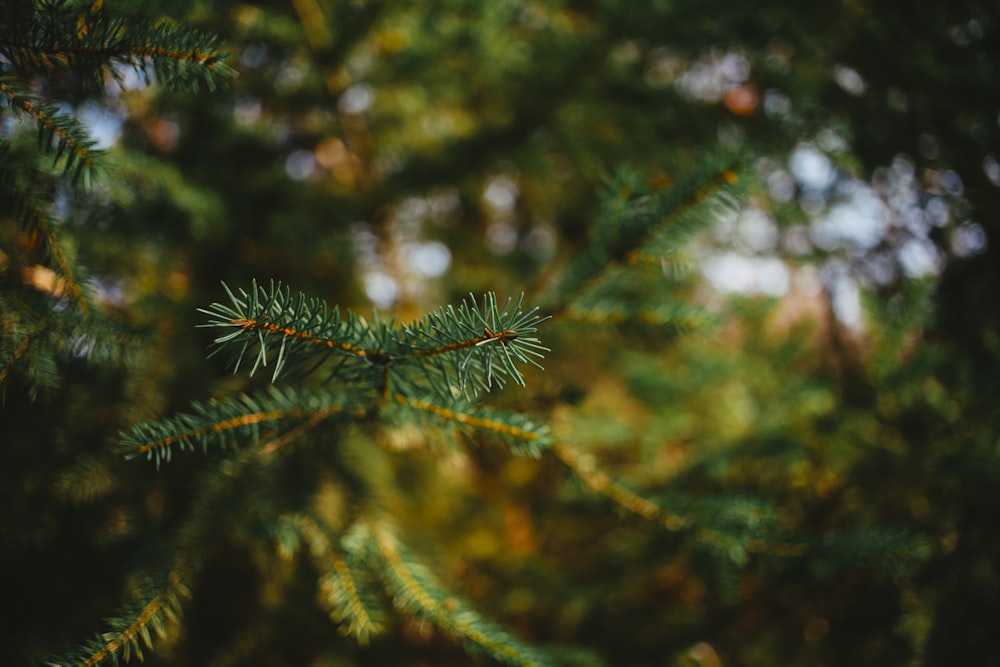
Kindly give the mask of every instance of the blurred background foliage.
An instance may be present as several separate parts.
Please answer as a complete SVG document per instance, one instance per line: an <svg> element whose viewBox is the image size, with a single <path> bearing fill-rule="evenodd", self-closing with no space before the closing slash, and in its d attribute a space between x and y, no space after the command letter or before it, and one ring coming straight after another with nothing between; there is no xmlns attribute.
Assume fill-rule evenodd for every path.
<svg viewBox="0 0 1000 667"><path fill-rule="evenodd" d="M27 664L93 634L120 603L131 565L152 559L190 503L204 460L183 456L163 472L120 460L114 451L119 431L245 384L203 356L209 340L194 309L219 299L219 282L277 279L311 295L364 311L373 306L404 321L471 292L540 295L561 263L584 245L606 176L624 164L662 190L721 148L746 152L759 186L696 239L678 269L690 269L680 295L709 314L685 332L640 327L625 336L595 325L554 326L542 339L554 350L525 392L506 391L499 400L550 421L558 436L594 455L605 469L668 503L681 492L728 503L734 523L773 520L789 532L814 537L805 553L749 553L737 572L705 547L620 512L570 478L555 459L515 460L488 448L429 453L420 433L401 433L380 452L355 452L399 491L385 501L403 525L419 531L443 578L527 640L588 648L615 665L985 664L998 654L1000 540L994 526L1000 503L997 242L1000 171L997 6L966 0L904 8L863 0L755 5L727 2L297 0L259 3L146 1L115 3L115 12L164 17L222 36L239 77L213 93L176 93L130 79L98 98L64 81L66 104L108 150L109 167L91 190L72 197L61 223L100 307L144 336L128 365L88 364L71 354L58 359L58 379L39 389L12 371L0 413L0 557L5 575L2 663ZM461 647L403 620L365 650L338 636L296 567L233 538L216 547L185 608L185 628L146 657L151 665L467 665ZM24 266L4 209L0 281L46 287L32 266ZM1 111L2 132L16 148L33 130Z"/></svg>

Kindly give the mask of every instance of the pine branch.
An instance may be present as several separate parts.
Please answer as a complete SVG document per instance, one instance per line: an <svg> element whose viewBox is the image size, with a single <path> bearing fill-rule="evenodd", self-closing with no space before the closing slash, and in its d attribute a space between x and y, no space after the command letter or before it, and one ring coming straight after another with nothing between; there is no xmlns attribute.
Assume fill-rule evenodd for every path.
<svg viewBox="0 0 1000 667"><path fill-rule="evenodd" d="M711 313L703 307L681 302L661 301L657 302L633 301L620 297L616 298L611 290L594 290L584 298L579 299L566 310L566 317L576 323L606 325L619 325L650 326L679 333L688 333L708 326L715 321Z"/></svg>
<svg viewBox="0 0 1000 667"><path fill-rule="evenodd" d="M32 16L21 16L17 32L4 32L0 46L8 61L25 74L47 74L56 69L74 70L90 80L96 91L103 91L105 74L121 80L114 66L128 65L147 77L152 73L170 90L196 90L203 83L210 91L217 86L219 79L233 76L234 72L224 63L229 54L221 51L218 38L165 21L143 21L110 16L97 4L83 10L67 0L41 0Z"/></svg>
<svg viewBox="0 0 1000 667"><path fill-rule="evenodd" d="M8 107L18 115L30 117L38 129L38 146L44 153L54 153L53 166L63 163L63 174L71 174L72 183L87 185L95 174L102 151L95 149L96 142L91 139L89 133L77 119L61 111L54 105L39 96L26 86L12 73L0 72L0 95L6 98Z"/></svg>
<svg viewBox="0 0 1000 667"><path fill-rule="evenodd" d="M414 557L383 524L368 525L371 555L382 562L385 583L392 595L395 603L400 609L426 619L446 633L462 639L467 652L473 654L482 653L503 664L527 667L539 667L550 664L536 649L522 642L469 608L438 581L425 566L416 561Z"/></svg>
<svg viewBox="0 0 1000 667"><path fill-rule="evenodd" d="M318 583L320 600L338 626L341 633L353 637L362 645L367 645L371 637L383 633L385 629L385 612L376 594L377 589L367 562L367 545L363 534L357 530L350 530L338 541L326 523L310 517L300 517L302 534L310 547L310 552L317 567L322 574Z"/></svg>
<svg viewBox="0 0 1000 667"><path fill-rule="evenodd" d="M3 334L0 338L0 391L5 392L7 379L16 373L28 381L32 398L57 386L59 381L54 350L49 341L51 337L51 323L35 318L25 318L21 308L8 308L7 312L0 311L0 330ZM10 300L0 298L0 306L9 306Z"/></svg>
<svg viewBox="0 0 1000 667"><path fill-rule="evenodd" d="M55 234L48 206L26 190L14 190L9 192L15 202L16 216L27 232L27 242L40 260L46 259L55 265L61 279L58 284L52 285L51 294L57 298L67 296L73 301L85 318L89 313L89 306L84 295L84 290L69 252L64 247L59 237Z"/></svg>
<svg viewBox="0 0 1000 667"><path fill-rule="evenodd" d="M229 54L220 50L218 38L166 22L159 22L154 24L141 23L128 26L112 40L91 40L74 48L76 53L106 58L113 62L131 65L144 74L152 70L159 81L171 90L197 90L200 84L204 84L209 91L216 90L220 79L232 77L236 73L224 63Z"/></svg>
<svg viewBox="0 0 1000 667"><path fill-rule="evenodd" d="M238 398L228 398L192 405L192 413L182 414L156 422L148 422L134 426L129 434L122 433L120 447L127 459L143 456L156 462L157 468L164 461L170 461L174 447L190 451L199 446L205 452L211 447L220 449L239 448L241 442L259 443L263 433L271 433L282 423L300 424L304 422L316 423L336 415L345 415L357 419L364 417L367 412L356 399L332 394L328 392L302 393L270 387L267 392L251 396L243 395ZM268 446L274 448L278 446L271 442Z"/></svg>
<svg viewBox="0 0 1000 667"><path fill-rule="evenodd" d="M643 262L633 265L625 265L609 268L566 306L563 312L564 319L570 323L587 323L605 325L629 325L624 330L643 334L655 327L657 335L667 331L685 333L707 326L714 321L712 314L703 306L692 304L681 290L685 286L680 275L666 272L657 264Z"/></svg>
<svg viewBox="0 0 1000 667"><path fill-rule="evenodd" d="M604 203L589 242L566 265L555 282L543 296L543 303L564 309L603 281L610 271L657 262L663 257L674 266L679 265L675 257L683 241L693 233L706 227L712 220L711 209L732 199L745 187L746 175L741 175L740 158L722 156L709 161L668 188L652 192L637 173L621 170L607 181Z"/></svg>
<svg viewBox="0 0 1000 667"><path fill-rule="evenodd" d="M657 524L672 532L686 532L697 542L724 556L727 563L742 567L752 553L768 554L786 557L801 556L807 551L807 543L782 531L779 526L779 518L771 503L752 498L713 497L708 499L680 497L666 498L656 502L631 490L601 469L594 457L575 448L564 442L554 441L548 449L561 461L592 491L607 498L630 513Z"/></svg>
<svg viewBox="0 0 1000 667"><path fill-rule="evenodd" d="M127 662L133 657L143 660L143 649L153 649L153 634L165 639L168 627L179 622L182 598L188 597L189 593L178 572L174 571L167 576L165 582L157 586L150 582L145 588L145 594L141 593L137 596L137 602L124 609L116 616L107 620L110 630L73 652L57 658L47 663L50 667L94 667L110 663L118 666L120 660Z"/></svg>
<svg viewBox="0 0 1000 667"><path fill-rule="evenodd" d="M507 378L524 387L524 381L517 364L526 364L542 368L534 359L541 359L547 350L533 334L539 325L549 318L538 315L538 307L528 311L522 310L523 294L516 302L508 298L501 309L494 294L486 293L481 308L472 295L457 308L449 306L440 309L403 328L405 354L430 359L433 363L433 368L440 376L440 386L457 386L461 392L468 386L489 390L493 385L502 386Z"/></svg>
<svg viewBox="0 0 1000 667"><path fill-rule="evenodd" d="M22 358L26 356L37 338L45 332L46 324L43 322L36 325L36 326L25 333L20 341L9 354L5 359L0 359L0 387L4 383L11 370ZM5 335L3 342L8 338L12 338L11 336ZM0 352L5 351L0 346Z"/></svg>
<svg viewBox="0 0 1000 667"><path fill-rule="evenodd" d="M210 316L210 321L202 326L230 329L228 333L216 338L213 354L230 345L240 346L231 364L238 370L248 356L254 359L250 374L274 360L273 382L288 366L315 368L331 357L338 357L340 362L334 371L341 379L379 384L385 373L390 373L408 386L424 383L449 396L453 391L501 386L507 378L523 385L524 381L517 364L522 363L540 367L536 361L547 349L532 335L545 318L509 299L501 309L493 293L486 294L481 308L472 296L458 307L444 307L411 324L402 326L402 334L377 321L370 324L349 310L343 317L338 306L330 310L323 301L301 295L293 298L289 289L273 283L266 290L253 281L250 291L240 290L238 295L225 286L230 304L217 303L200 311Z"/></svg>
<svg viewBox="0 0 1000 667"><path fill-rule="evenodd" d="M431 421L439 425L456 428L467 432L482 433L488 437L500 440L515 454L538 457L550 442L549 428L521 414L494 410L481 406L453 402L448 405L440 405L433 396L423 400L396 393L393 400L398 404L408 409L417 418Z"/></svg>
<svg viewBox="0 0 1000 667"><path fill-rule="evenodd" d="M319 600L344 635L353 637L362 645L367 645L371 637L384 632L385 611L376 594L377 588L367 564L367 541L357 539L357 530L350 530L340 539L323 519L311 514L293 514L282 516L275 525L273 531L279 554L289 560L305 545L319 574L318 588Z"/></svg>
<svg viewBox="0 0 1000 667"><path fill-rule="evenodd" d="M78 309L70 307L51 308L51 299L32 290L23 287L0 296L0 386L14 373L28 379L32 387L32 394L55 387L59 379L56 366L57 357L84 359L95 366L128 364L133 360L137 345L138 334L96 312L84 318Z"/></svg>
<svg viewBox="0 0 1000 667"><path fill-rule="evenodd" d="M550 451L561 461L588 487L594 492L608 498L624 509L645 519L659 524L671 531L679 531L687 526L685 519L676 514L666 512L656 504L623 486L602 470L593 457L563 442L555 441L550 444Z"/></svg>
<svg viewBox="0 0 1000 667"><path fill-rule="evenodd" d="M230 304L217 303L199 311L213 318L203 327L218 327L235 330L215 339L213 355L232 344L241 345L231 364L237 373L249 351L255 360L249 374L269 365L268 352L277 345L272 381L276 381L289 362L297 367L324 355L338 355L349 360L348 369L366 368L373 364L384 366L388 361L387 354L378 347L386 336L350 311L342 318L339 307L329 310L323 301L300 294L293 299L289 288L273 283L266 290L253 280L249 293L241 288L236 295L224 284Z"/></svg>
<svg viewBox="0 0 1000 667"><path fill-rule="evenodd" d="M337 623L342 634L353 637L360 645L367 646L371 637L384 633L384 621L380 610L362 595L363 588L368 582L363 581L364 571L350 566L343 558L331 553L326 559L327 570L319 582L320 599L330 614L332 620Z"/></svg>

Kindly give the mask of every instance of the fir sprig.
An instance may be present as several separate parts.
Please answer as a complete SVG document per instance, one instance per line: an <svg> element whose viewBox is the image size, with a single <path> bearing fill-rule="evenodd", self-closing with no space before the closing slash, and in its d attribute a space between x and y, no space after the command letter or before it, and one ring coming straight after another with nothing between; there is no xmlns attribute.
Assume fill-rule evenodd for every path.
<svg viewBox="0 0 1000 667"><path fill-rule="evenodd" d="M222 284L229 298L229 304L217 303L199 311L209 316L209 322L199 326L222 328L231 331L214 339L213 355L231 346L239 346L231 362L234 372L238 372L249 355L254 361L250 369L251 376L270 363L269 356L273 359L272 381L276 381L289 363L298 367L310 362L320 363L325 355L339 356L349 370L365 369L373 365L385 365L391 351L378 349L386 337L380 325L370 325L351 311L342 316L339 306L331 309L320 299L307 297L301 293L293 297L290 289L272 281L269 288L262 287L254 280L249 291L240 288L236 294L227 285Z"/></svg>
<svg viewBox="0 0 1000 667"><path fill-rule="evenodd" d="M96 142L90 137L89 133L75 117L60 110L57 106L34 92L12 73L0 72L0 96L6 99L7 105L16 115L29 118L36 124L38 132L38 144L43 153L53 154L53 167L62 161L63 173L69 176L74 184L89 183L97 168L102 151L95 149Z"/></svg>
<svg viewBox="0 0 1000 667"><path fill-rule="evenodd" d="M471 384L488 391L494 384L502 386L508 378L521 386L525 383L517 364L526 364L541 368L537 362L548 350L534 335L538 325L549 318L539 315L537 307L526 311L522 309L523 295L516 301L508 298L501 308L494 293L486 293L481 308L472 295L457 308L447 306L431 313L414 323L403 327L403 345L406 354L430 359L445 385L455 383L461 390Z"/></svg>
<svg viewBox="0 0 1000 667"><path fill-rule="evenodd" d="M403 328L401 333L377 320L371 325L348 310L343 316L320 300L298 295L276 283L265 289L253 282L250 291L225 288L231 302L217 303L202 311L211 318L205 326L230 330L214 340L212 355L231 345L238 347L232 362L237 369L250 357L254 360L250 373L273 362L273 380L290 365L316 367L329 355L341 361L332 370L340 388L308 392L270 388L268 392L194 403L190 412L135 426L121 437L121 449L128 458L144 456L158 465L171 459L174 449L230 449L309 421L313 423L336 415L354 422L402 408L423 421L480 433L505 443L512 452L537 456L548 443L548 429L526 416L474 406L460 391L471 376L485 389L507 377L524 384L515 361L534 364L544 348L533 335L543 318L534 310L524 312L520 301L498 306L495 296L488 293L480 310L473 299L456 309L444 309ZM442 368L438 360L457 357ZM484 334L470 337L482 327Z"/></svg>
<svg viewBox="0 0 1000 667"><path fill-rule="evenodd" d="M44 294L32 289L22 288L7 294L0 292L0 371L0 388L12 374L27 378L33 395L55 387L58 383L57 360L61 358L81 358L96 366L108 364L122 366L133 362L138 346L138 333L123 326L100 313L81 318L84 311L72 302L63 302L59 308L51 309L52 298L61 294Z"/></svg>
<svg viewBox="0 0 1000 667"><path fill-rule="evenodd" d="M106 315L95 313L85 271L76 258L76 240L73 227L59 224L52 203L57 193L69 194L63 184L84 190L101 175L104 154L86 126L74 114L73 106L64 100L101 96L109 80L121 81L128 68L171 89L215 88L221 80L235 74L225 63L226 55L216 38L166 20L149 21L114 16L104 11L102 2L82 3L69 0L24 0L5 4L0 27L0 120L18 118L21 123L3 123L0 136L0 221L12 224L17 246L13 255L19 272L0 296L0 308L7 308L6 296L33 287L49 296L48 313L38 314L28 328L3 326L0 344L0 383L15 370L24 370L33 390L55 386L58 375L54 360L59 352L73 345L76 353L101 363L111 357L99 354L111 343L122 343L123 335L93 336L95 329L114 329ZM16 150L24 125L37 129L37 151ZM52 158L49 167L39 169L38 155ZM72 327L65 326L67 310L76 318ZM36 278L55 272L55 276L42 281ZM78 202L60 196L63 205Z"/></svg>
<svg viewBox="0 0 1000 667"><path fill-rule="evenodd" d="M106 620L110 629L74 651L46 663L50 667L96 667L107 664L117 665L121 662L128 662L134 657L141 661L144 649L153 649L153 635L163 639L169 627L178 623L180 617L182 600L190 595L178 571L168 573L163 582L148 581L135 597L135 601L113 617Z"/></svg>
<svg viewBox="0 0 1000 667"><path fill-rule="evenodd" d="M53 297L70 299L80 311L83 316L89 316L90 310L82 276L83 271L75 261L75 248L71 240L56 234L51 212L51 206L30 189L17 187L8 191L14 203L15 215L20 221L24 231L25 253L30 261L39 262L36 270L47 265L53 267L59 276L46 291Z"/></svg>
<svg viewBox="0 0 1000 667"><path fill-rule="evenodd" d="M551 663L539 650L523 642L470 608L459 597L442 585L426 566L419 562L392 531L382 521L362 527L370 539L370 557L382 563L381 571L386 585L393 597L394 604L403 611L414 614L427 620L444 632L462 639L467 651L472 654L484 654L502 664L521 667L541 667Z"/></svg>
<svg viewBox="0 0 1000 667"><path fill-rule="evenodd" d="M304 516L302 524L304 537L309 544L312 557L321 575L318 584L321 604L326 608L342 633L353 637L362 645L367 645L371 637L384 633L387 612L378 594L379 589L368 560L364 529L354 525L339 540L324 522Z"/></svg>
<svg viewBox="0 0 1000 667"><path fill-rule="evenodd" d="M98 2L85 9L67 0L37 0L33 13L21 12L0 33L0 53L26 76L48 72L54 69L71 70L84 73L97 92L103 91L107 75L121 81L121 73L115 66L130 66L148 78L151 73L169 89L197 89L202 83L211 90L217 86L220 79L232 76L234 72L225 63L228 54L221 50L219 39L165 20L153 21L133 20L109 15Z"/></svg>
<svg viewBox="0 0 1000 667"><path fill-rule="evenodd" d="M121 436L120 447L126 458L145 457L158 465L170 461L175 448L191 451L197 447L207 452L209 448L234 449L246 444L256 444L263 437L273 435L281 425L292 427L303 422L343 415L358 419L367 414L361 398L355 394L348 396L326 392L300 392L272 387L265 392L233 398L229 397L207 402L194 402L190 413L183 413L163 420L139 424Z"/></svg>
<svg viewBox="0 0 1000 667"><path fill-rule="evenodd" d="M635 267L650 266L659 267L664 275L671 276L686 264L680 253L684 242L693 234L712 223L714 210L732 204L747 187L748 178L739 156L720 155L679 178L667 188L655 189L632 170L621 169L606 179L606 193L588 244L572 257L543 297L543 302L565 310L576 305L583 312L595 310L597 304L589 303L592 291L602 287L609 276Z"/></svg>
<svg viewBox="0 0 1000 667"><path fill-rule="evenodd" d="M396 394L393 401L408 411L412 418L472 434L480 433L486 437L496 439L505 444L513 453L537 458L550 443L550 432L548 427L529 417L518 413L495 410L489 407L454 401L443 406L435 394L422 399Z"/></svg>
<svg viewBox="0 0 1000 667"><path fill-rule="evenodd" d="M440 391L444 395L502 386L507 379L521 385L525 384L518 363L540 367L537 361L547 350L533 334L545 319L536 309L523 310L521 300L508 299L501 308L494 294L487 292L480 305L472 295L458 307L444 307L398 330L376 319L371 323L349 310L342 314L339 307L330 308L321 300L291 293L289 288L272 282L266 289L253 280L250 290L233 291L224 285L230 303L216 303L201 311L211 318L204 326L230 330L214 340L215 353L233 345L238 349L231 362L236 371L249 359L253 359L251 374L273 362L272 381L276 381L288 366L313 368L334 357L339 362L335 371L340 379L356 380L387 372L407 386L424 384Z"/></svg>

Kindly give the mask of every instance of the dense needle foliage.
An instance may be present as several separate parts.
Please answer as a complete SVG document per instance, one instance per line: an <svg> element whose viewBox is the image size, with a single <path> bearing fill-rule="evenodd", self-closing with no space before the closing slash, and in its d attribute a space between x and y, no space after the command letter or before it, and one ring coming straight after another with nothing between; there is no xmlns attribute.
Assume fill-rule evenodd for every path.
<svg viewBox="0 0 1000 667"><path fill-rule="evenodd" d="M905 12L862 4L617 3L299 0L266 4L17 0L0 18L0 566L6 574L0 659L3 664L325 665L561 665L986 664L996 655L998 463L996 249L1000 149L993 67L1000 15L973 2L935 3ZM721 265L739 277L736 297L714 291Z"/></svg>

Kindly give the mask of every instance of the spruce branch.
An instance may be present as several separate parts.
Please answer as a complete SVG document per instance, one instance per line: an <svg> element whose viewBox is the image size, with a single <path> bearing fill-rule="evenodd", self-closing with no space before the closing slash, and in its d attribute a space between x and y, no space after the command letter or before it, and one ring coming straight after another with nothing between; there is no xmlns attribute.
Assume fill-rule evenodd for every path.
<svg viewBox="0 0 1000 667"><path fill-rule="evenodd" d="M96 171L102 152L94 148L96 144L81 123L71 115L61 112L56 106L37 95L12 73L0 72L0 96L6 98L8 107L17 115L29 117L37 126L39 148L46 154L53 153L53 167L62 162L63 173L71 176L71 183L88 185Z"/></svg>
<svg viewBox="0 0 1000 667"><path fill-rule="evenodd" d="M0 354L3 354L3 358L0 358L0 387L2 387L8 376L11 370L22 358L26 356L31 349L36 339L44 334L46 327L46 323L40 322L31 329L26 332L21 339L9 352L5 349L5 345L0 344ZM5 336L0 343L7 343L7 339L13 339L13 336Z"/></svg>
<svg viewBox="0 0 1000 667"><path fill-rule="evenodd" d="M106 664L118 665L120 661L128 662L134 657L143 660L143 649L153 649L153 634L161 639L165 638L169 627L178 623L180 616L182 599L190 596L179 572L174 570L159 584L149 580L137 596L137 601L122 610L114 617L106 619L110 629L76 650L46 663L50 667L95 667Z"/></svg>
<svg viewBox="0 0 1000 667"><path fill-rule="evenodd" d="M59 69L76 71L88 79L98 92L104 91L105 75L121 80L121 74L114 66L130 66L148 78L151 73L170 90L196 90L203 83L210 91L216 87L219 79L234 76L234 71L224 62L229 54L221 50L219 38L163 20L146 21L110 16L98 3L85 10L66 0L39 0L32 15L20 15L16 33L11 28L0 34L0 52L19 70L27 75L46 73Z"/></svg>
<svg viewBox="0 0 1000 667"><path fill-rule="evenodd" d="M687 333L701 328L713 321L711 315L703 308L683 303L662 303L640 304L613 300L613 299L593 301L588 304L574 304L567 312L568 317L574 321L584 324L615 325L626 323L638 326L647 325L678 333Z"/></svg>
<svg viewBox="0 0 1000 667"><path fill-rule="evenodd" d="M273 382L290 366L314 368L333 356L339 359L334 372L342 379L381 384L386 372L407 386L428 384L443 395L503 385L506 379L524 385L518 363L540 367L537 361L547 350L533 334L545 319L534 309L524 311L521 300L508 299L501 308L494 294L487 293L479 306L473 296L458 307L444 307L411 324L403 325L401 333L376 319L372 324L348 310L343 316L338 306L330 309L323 301L300 294L294 297L289 288L272 282L266 289L254 280L249 291L241 289L235 293L226 285L229 304L216 303L201 311L211 319L202 326L229 330L214 340L214 354L229 346L239 347L231 363L236 370L252 357L251 374L274 361Z"/></svg>
<svg viewBox="0 0 1000 667"><path fill-rule="evenodd" d="M98 312L83 318L81 311L64 302L57 308L52 308L52 299L33 290L22 287L7 294L0 293L0 361L0 387L13 373L26 378L32 386L32 394L56 386L59 379L56 367L57 358L81 358L96 366L109 364L126 365L132 362L137 346L137 334Z"/></svg>
<svg viewBox="0 0 1000 667"><path fill-rule="evenodd" d="M367 571L351 566L341 556L331 553L323 560L327 568L319 583L320 599L342 634L352 637L362 646L367 646L371 637L382 634L385 628L382 610L372 602L371 595L364 595L366 585L372 583L367 581Z"/></svg>
<svg viewBox="0 0 1000 667"><path fill-rule="evenodd" d="M229 54L221 50L219 38L182 27L165 21L154 23L140 23L126 26L115 32L115 38L110 40L91 40L75 47L75 53L107 58L111 62L130 65L146 76L152 70L157 80L171 90L197 90L203 83L210 92L217 88L221 79L232 77L236 73L225 62Z"/></svg>
<svg viewBox="0 0 1000 667"><path fill-rule="evenodd" d="M550 446L550 451L562 462L592 491L608 498L622 508L645 519L659 524L671 531L679 531L686 527L687 523L683 517L666 511L650 500L628 489L602 470L592 456L564 442L554 441Z"/></svg>
<svg viewBox="0 0 1000 667"><path fill-rule="evenodd" d="M230 345L239 345L239 350L231 362L234 372L238 371L250 352L254 360L250 374L269 364L268 354L270 350L275 358L272 381L276 381L288 364L301 365L322 355L332 354L345 357L352 362L350 368L366 367L372 364L384 365L387 360L386 353L375 346L381 337L363 320L350 311L342 317L338 306L330 310L322 300L300 294L293 298L290 289L274 282L266 290L254 280L249 291L241 289L236 293L223 283L230 300L228 304L216 303L199 311L212 318L202 327L218 327L232 330L214 340L213 355Z"/></svg>
<svg viewBox="0 0 1000 667"><path fill-rule="evenodd" d="M393 397L396 404L408 409L416 418L432 422L440 426L455 428L467 432L480 433L503 442L513 453L538 458L551 441L548 428L526 416L518 413L494 410L483 406L452 402L446 405L439 404L437 396L430 396L425 400L397 394Z"/></svg>
<svg viewBox="0 0 1000 667"><path fill-rule="evenodd" d="M350 529L342 536L336 534L329 524L315 513L294 513L281 516L271 529L279 554L286 559L292 558L305 546L319 575L317 590L319 602L328 612L342 634L353 637L362 645L367 645L371 637L383 633L385 628L385 609L377 594L380 590L367 563L367 542L357 539L356 530Z"/></svg>
<svg viewBox="0 0 1000 667"><path fill-rule="evenodd" d="M30 192L22 189L17 189L9 192L15 202L16 218L20 221L26 232L26 240L29 247L39 260L47 260L57 268L60 278L48 291L57 298L68 297L74 302L84 317L88 316L90 308L84 295L85 291L77 274L79 270L72 258L73 253L68 251L61 238L55 234L49 207Z"/></svg>
<svg viewBox="0 0 1000 667"><path fill-rule="evenodd" d="M537 361L549 350L534 335L538 326L549 318L539 315L537 306L527 311L522 308L523 294L515 301L509 297L501 308L494 293L486 293L480 306L472 294L457 307L448 306L428 314L419 320L403 327L404 354L432 360L432 367L440 376L441 386L455 385L461 392L471 385L474 392L477 388L488 390L494 385L502 386L507 378L524 387L524 380L517 364L527 364L541 368Z"/></svg>
<svg viewBox="0 0 1000 667"><path fill-rule="evenodd" d="M676 256L683 242L695 232L705 228L712 220L712 209L732 202L745 187L748 177L741 166L741 157L721 155L685 175L670 187L655 191L634 172L622 169L606 180L604 201L594 229L586 246L573 256L543 296L543 302L555 308L566 308L601 284L609 273L623 268L666 262L665 268L675 268L683 264Z"/></svg>
<svg viewBox="0 0 1000 667"><path fill-rule="evenodd" d="M272 386L265 393L193 403L191 413L177 415L160 421L138 424L128 433L121 433L120 449L128 459L144 456L159 465L170 461L174 447L190 451L197 447L206 452L210 447L222 449L238 448L243 441L258 443L265 433L272 433L282 423L300 424L306 422L313 424L337 415L355 419L362 418L367 412L356 398L345 397L326 392L309 393L278 389ZM277 449L273 441L266 446Z"/></svg>
<svg viewBox="0 0 1000 667"><path fill-rule="evenodd" d="M548 449L594 493L603 496L630 513L661 526L671 532L683 532L689 535L698 543L723 556L727 565L743 566L751 554L767 554L785 557L801 556L808 549L805 542L780 530L778 516L772 503L751 498L716 497L709 499L680 497L662 498L657 501L637 493L602 470L593 456L561 441L553 441Z"/></svg>
<svg viewBox="0 0 1000 667"><path fill-rule="evenodd" d="M442 631L463 640L466 651L471 654L484 654L501 664L524 667L541 667L551 663L536 650L481 616L444 587L424 565L420 563L384 524L374 522L367 526L372 557L381 562L383 579L395 603L402 611L412 613L431 622Z"/></svg>
<svg viewBox="0 0 1000 667"><path fill-rule="evenodd" d="M562 314L568 323L633 325L641 331L655 327L660 332L685 333L710 325L714 319L710 311L703 306L691 303L686 290L687 285L686 276L677 263L668 265L665 261L640 259L636 262L608 268L565 306Z"/></svg>
<svg viewBox="0 0 1000 667"><path fill-rule="evenodd" d="M385 629L385 611L377 594L378 588L367 562L367 547L363 535L353 528L338 540L327 523L314 517L300 516L302 534L310 548L310 553L321 575L318 584L320 602L325 607L342 634L353 637L362 645L367 645L371 637L383 633Z"/></svg>

